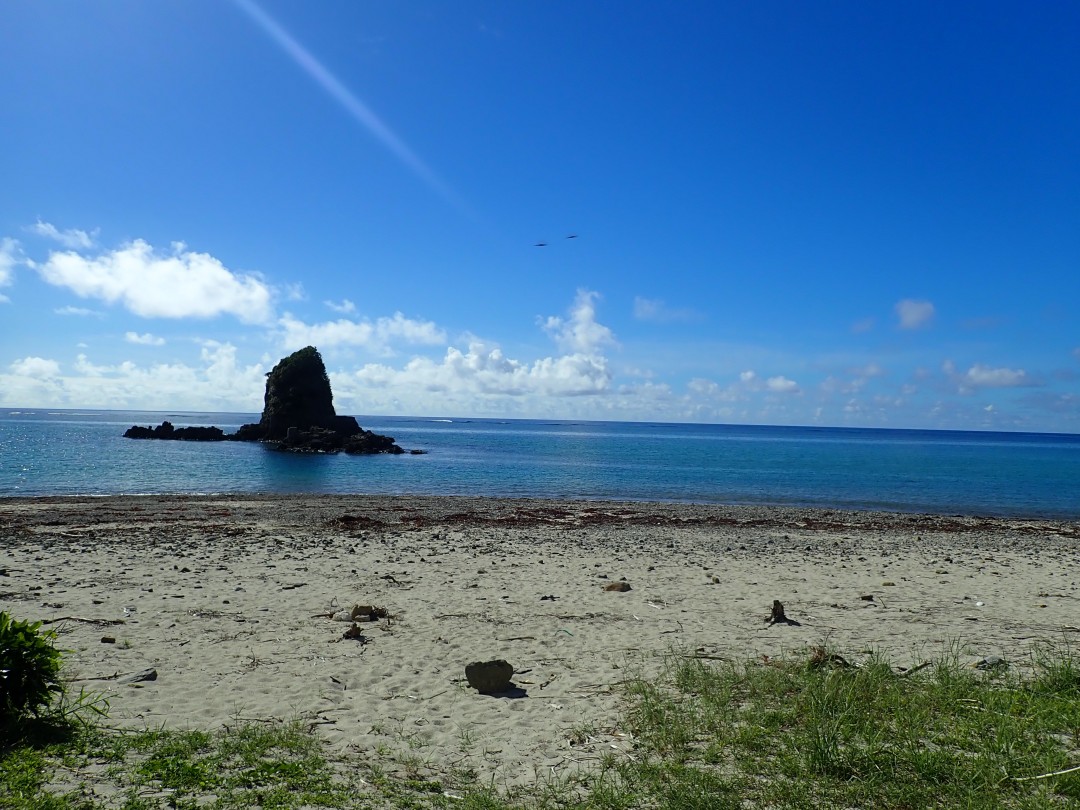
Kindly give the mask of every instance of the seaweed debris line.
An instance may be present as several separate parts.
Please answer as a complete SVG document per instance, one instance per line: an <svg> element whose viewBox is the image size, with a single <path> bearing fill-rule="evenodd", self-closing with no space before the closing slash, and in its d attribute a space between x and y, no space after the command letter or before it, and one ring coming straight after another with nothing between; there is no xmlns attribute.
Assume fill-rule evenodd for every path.
<svg viewBox="0 0 1080 810"><path fill-rule="evenodd" d="M235 433L229 434L216 427L191 426L177 428L167 421L156 427L131 426L123 435L128 438L197 441L257 441L267 443L282 451L304 453L401 454L405 452L393 438L362 429L354 417L336 415L330 383L321 355L315 347L308 346L280 360L267 375L263 412L259 422L241 426Z"/></svg>

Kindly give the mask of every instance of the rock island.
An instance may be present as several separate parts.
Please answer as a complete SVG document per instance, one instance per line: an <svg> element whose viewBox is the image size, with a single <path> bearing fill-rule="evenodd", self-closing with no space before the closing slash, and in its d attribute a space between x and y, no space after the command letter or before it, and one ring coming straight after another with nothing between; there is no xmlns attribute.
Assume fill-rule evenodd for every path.
<svg viewBox="0 0 1080 810"><path fill-rule="evenodd" d="M263 411L259 423L244 424L234 433L229 434L214 426L175 427L167 421L156 427L131 426L123 435L128 438L198 441L257 441L267 443L282 451L305 453L400 454L405 452L392 438L364 430L352 416L336 415L330 383L321 355L315 347L308 346L282 359L267 375Z"/></svg>

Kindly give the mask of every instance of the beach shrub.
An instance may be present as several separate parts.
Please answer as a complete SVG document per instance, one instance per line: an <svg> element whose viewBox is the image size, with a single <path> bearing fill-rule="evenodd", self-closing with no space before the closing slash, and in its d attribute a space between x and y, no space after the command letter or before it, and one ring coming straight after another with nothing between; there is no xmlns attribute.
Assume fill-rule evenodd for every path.
<svg viewBox="0 0 1080 810"><path fill-rule="evenodd" d="M36 715L51 702L53 696L63 691L60 680L61 654L53 645L56 635L54 631L41 631L41 622L32 623L17 620L5 612L0 612L0 728L13 728L30 715Z"/></svg>

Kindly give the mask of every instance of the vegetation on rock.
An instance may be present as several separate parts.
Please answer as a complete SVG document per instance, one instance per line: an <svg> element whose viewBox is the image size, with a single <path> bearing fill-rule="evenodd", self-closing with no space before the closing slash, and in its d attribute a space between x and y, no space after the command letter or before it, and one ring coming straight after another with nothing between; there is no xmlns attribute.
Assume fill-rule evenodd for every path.
<svg viewBox="0 0 1080 810"><path fill-rule="evenodd" d="M308 346L280 360L267 375L263 414L259 424L266 439L284 439L290 427L305 429L315 427L332 428L336 417L329 378L322 358L316 347Z"/></svg>

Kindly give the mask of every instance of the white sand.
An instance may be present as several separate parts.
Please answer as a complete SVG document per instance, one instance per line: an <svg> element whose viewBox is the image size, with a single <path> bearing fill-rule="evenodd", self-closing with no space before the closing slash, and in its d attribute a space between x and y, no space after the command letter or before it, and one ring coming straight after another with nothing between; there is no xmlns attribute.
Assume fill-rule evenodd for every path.
<svg viewBox="0 0 1080 810"><path fill-rule="evenodd" d="M75 684L108 694L111 721L120 727L213 727L274 718L300 718L315 725L331 744L435 775L463 767L507 787L569 772L633 744L622 718L617 685L636 667L651 673L671 649L739 660L802 654L823 642L854 661L870 648L887 653L897 666L910 666L962 642L964 662L994 653L1023 666L1038 642L1063 643L1079 637L1077 547L1080 524L739 507L437 498L307 497L0 499L0 607L21 619L55 621ZM466 663L501 658L513 664L518 692L505 696L480 695L463 680ZM341 638L347 626L320 615L355 604L386 607L392 619L362 626L367 643ZM127 685L107 677L155 668L155 681ZM799 626L765 623L775 598ZM625 577L632 590L608 593L603 586ZM124 622L105 627L81 619Z"/></svg>

